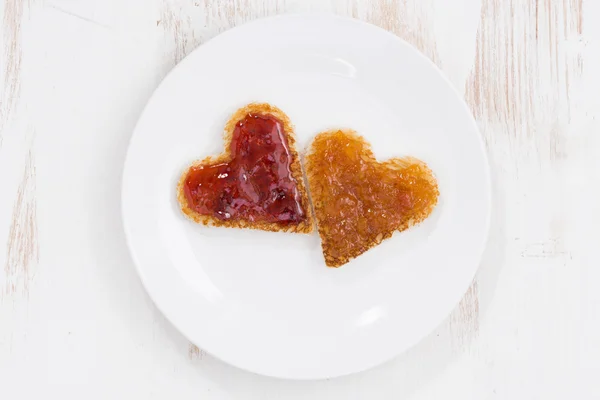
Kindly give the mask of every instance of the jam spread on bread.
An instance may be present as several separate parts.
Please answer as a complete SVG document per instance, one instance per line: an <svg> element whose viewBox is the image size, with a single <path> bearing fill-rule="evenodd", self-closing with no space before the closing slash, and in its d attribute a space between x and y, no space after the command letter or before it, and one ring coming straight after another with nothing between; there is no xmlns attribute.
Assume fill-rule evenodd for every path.
<svg viewBox="0 0 600 400"><path fill-rule="evenodd" d="M282 122L273 116L265 114L254 114L250 113L237 122L232 132L229 151L230 159L213 164L193 165L188 171L183 184L183 192L189 208L202 215L210 216L222 221L239 221L276 223L281 225L296 224L307 219L307 215L302 206L302 198L298 188L298 184L291 169L293 160Z"/></svg>
<svg viewBox="0 0 600 400"><path fill-rule="evenodd" d="M392 236L393 232L404 230L428 217L436 204L439 194L436 180L426 164L414 158L396 158L381 162L377 161L368 143L361 137L352 131L335 130L319 134L314 140L306 158L306 171L325 258L327 266L338 267Z"/></svg>

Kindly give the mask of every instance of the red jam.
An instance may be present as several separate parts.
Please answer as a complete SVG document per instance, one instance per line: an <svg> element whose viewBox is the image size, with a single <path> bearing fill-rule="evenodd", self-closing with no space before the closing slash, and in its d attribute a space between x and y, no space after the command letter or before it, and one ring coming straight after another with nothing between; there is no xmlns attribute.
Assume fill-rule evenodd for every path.
<svg viewBox="0 0 600 400"><path fill-rule="evenodd" d="M271 116L250 114L238 122L233 132L230 147L231 161L217 164L191 167L184 184L184 192L190 208L203 215L208 215L223 220L278 223L284 225L297 223L305 220L306 215L301 205L301 196L291 170L293 160L282 124L279 120Z"/></svg>

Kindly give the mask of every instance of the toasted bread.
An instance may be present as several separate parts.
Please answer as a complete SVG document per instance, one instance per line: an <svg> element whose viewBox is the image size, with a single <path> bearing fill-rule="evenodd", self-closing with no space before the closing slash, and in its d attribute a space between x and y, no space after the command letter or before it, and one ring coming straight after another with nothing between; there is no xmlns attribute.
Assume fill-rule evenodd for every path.
<svg viewBox="0 0 600 400"><path fill-rule="evenodd" d="M277 107L266 103L251 103L237 110L226 123L224 131L224 152L217 156L210 156L202 160L195 162L182 173L177 189L177 196L181 209L186 216L193 221L200 224L220 227L245 228L273 231L282 231L300 233L311 233L314 226L312 212L306 188L304 182L302 168L296 146L296 139L293 126L287 115ZM201 213L191 206L185 192L185 186L188 175L192 169L212 166L223 163L228 163L232 161L231 146L236 125L251 115L272 117L279 121L283 129L283 135L287 143L290 164L289 169L299 196L298 202L304 214L303 220L284 223L258 220L254 219L250 220L235 218L224 220L212 215Z"/></svg>
<svg viewBox="0 0 600 400"><path fill-rule="evenodd" d="M332 130L318 134L309 146L305 159L305 169L326 264L330 267L339 267L391 237L395 231L402 231L422 221L430 215L436 204L439 194L437 183L432 171L423 162L411 157L391 159L381 163L377 162L368 142L351 130Z"/></svg>

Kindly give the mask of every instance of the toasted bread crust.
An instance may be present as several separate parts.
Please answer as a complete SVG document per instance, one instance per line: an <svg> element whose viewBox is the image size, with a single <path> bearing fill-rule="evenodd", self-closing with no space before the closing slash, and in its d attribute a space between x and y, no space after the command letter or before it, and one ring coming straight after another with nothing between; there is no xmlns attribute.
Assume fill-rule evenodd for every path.
<svg viewBox="0 0 600 400"><path fill-rule="evenodd" d="M325 260L327 266L337 268L347 263L352 259L364 253L392 236L397 231L403 231L425 220L435 208L437 201L429 204L421 211L399 225L394 230L381 232L373 239L366 238L361 242L341 256L335 247L337 241L335 235L330 234L328 228L324 222L326 218L325 206L331 199L325 198L323 187L319 181L320 173L316 164L317 160L312 156L315 151L315 144L318 138L322 138L340 131L366 144L368 150L370 151L370 144L354 131L349 129L334 129L318 133L307 149L304 159L304 164L318 231L321 238L322 249ZM420 176L425 177L435 192L439 194L436 180L431 170L424 162L412 157L404 157L402 158L393 158L380 163L388 168L400 170L410 165L417 167Z"/></svg>
<svg viewBox="0 0 600 400"><path fill-rule="evenodd" d="M298 152L296 148L296 140L294 128L288 116L280 109L267 103L251 103L235 111L226 124L224 131L224 152L217 156L210 156L198 161L193 162L182 174L177 187L177 198L184 215L194 222L208 226L257 229L268 231L278 231L298 233L312 233L314 226L312 211L304 181L302 168ZM269 115L276 118L282 123L292 160L290 167L292 175L296 182L301 198L301 205L306 215L306 220L294 225L283 226L276 223L266 222L235 221L231 220L223 221L208 215L203 215L190 208L184 193L184 184L190 168L202 165L231 161L230 146L233 133L237 123L249 114Z"/></svg>

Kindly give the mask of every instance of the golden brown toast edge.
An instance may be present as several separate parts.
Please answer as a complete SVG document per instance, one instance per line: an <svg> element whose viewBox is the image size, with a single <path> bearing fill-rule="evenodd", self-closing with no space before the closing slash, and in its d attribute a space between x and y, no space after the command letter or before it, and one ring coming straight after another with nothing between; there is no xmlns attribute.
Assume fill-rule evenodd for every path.
<svg viewBox="0 0 600 400"><path fill-rule="evenodd" d="M311 233L314 229L312 210L304 180L299 154L296 148L297 143L294 128L288 116L280 109L267 103L251 103L235 111L226 124L224 131L224 151L220 155L207 157L194 162L184 170L179 180L177 188L177 198L181 209L187 218L197 223L208 226L236 228L245 228L269 231L277 231L299 233ZM276 223L240 221L223 221L211 216L203 215L190 208L185 197L183 186L190 168L201 165L231 161L230 146L236 124L249 114L272 115L282 123L292 160L290 167L293 177L296 181L301 198L301 205L306 214L306 220L295 225L283 226Z"/></svg>
<svg viewBox="0 0 600 400"><path fill-rule="evenodd" d="M331 253L331 248L328 243L328 235L322 223L323 209L323 203L328 200L322 198L321 188L316 185L315 175L311 161L311 156L313 152L313 146L317 138L323 135L333 134L340 131L361 139L370 149L370 143L355 131L351 129L344 128L342 129L332 129L320 132L313 139L308 146L304 156L304 166L313 208L317 229L321 240L322 250L326 265L329 267L337 268L347 263L354 258L366 252L379 244L384 240L389 239L396 231L401 232L425 220L430 215L437 205L437 200L419 214L404 223L391 232L382 232L376 239L357 251L347 255L339 257L334 257ZM437 188L437 181L432 171L425 162L412 157L403 157L399 158L392 158L380 163L395 169L399 169L403 168L409 164L414 164L425 170L430 183Z"/></svg>

